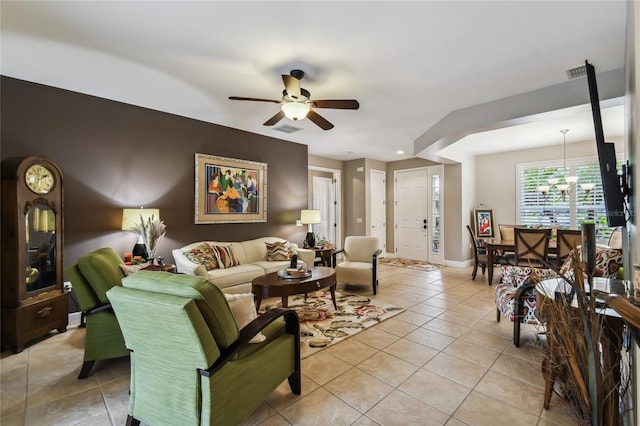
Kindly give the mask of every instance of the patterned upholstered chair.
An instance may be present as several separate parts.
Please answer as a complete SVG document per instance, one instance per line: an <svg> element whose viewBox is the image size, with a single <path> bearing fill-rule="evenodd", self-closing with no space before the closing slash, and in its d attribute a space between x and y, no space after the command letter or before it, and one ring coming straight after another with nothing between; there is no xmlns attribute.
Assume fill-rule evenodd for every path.
<svg viewBox="0 0 640 426"><path fill-rule="evenodd" d="M537 313L535 285L537 281L558 277L571 272L571 258L569 257L560 268L550 263L543 267L503 266L501 283L496 286L494 295L497 309L496 319L499 323L501 315L513 322L514 327L513 334L513 342L516 347L520 347L520 327L522 323L528 324L543 325ZM616 249L606 246L598 246L596 254L596 261L593 276L611 278L615 278L623 262L621 249ZM536 280L532 280L532 276L536 276Z"/></svg>
<svg viewBox="0 0 640 426"><path fill-rule="evenodd" d="M123 331L127 348L131 350L131 375L128 424L171 425L239 425L256 410L270 393L287 379L293 394L301 394L300 345L299 322L295 310L276 308L258 317L240 329L226 298L218 287L203 277L162 272L139 271L125 278L122 286L114 287L107 293ZM260 342L252 343L253 338L259 333L265 336Z"/></svg>
<svg viewBox="0 0 640 426"><path fill-rule="evenodd" d="M513 322L514 327L513 334L513 342L516 347L520 347L520 323L535 324L541 324L536 314L536 303L535 286L529 278L534 275L540 278L546 278L558 276L547 261L548 245L551 233L551 229L533 229L515 228L514 233L515 248L514 265L506 265L502 267L502 277L501 282L494 290L495 301L497 309L496 318L499 323L501 315Z"/></svg>

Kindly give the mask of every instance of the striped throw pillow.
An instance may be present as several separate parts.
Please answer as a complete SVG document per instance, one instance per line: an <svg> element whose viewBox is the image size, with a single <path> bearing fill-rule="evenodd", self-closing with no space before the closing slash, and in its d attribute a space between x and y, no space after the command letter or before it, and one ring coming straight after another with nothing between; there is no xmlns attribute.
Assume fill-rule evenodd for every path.
<svg viewBox="0 0 640 426"><path fill-rule="evenodd" d="M286 241L282 242L277 242L271 243L265 242L267 250L267 261L276 261L289 260L292 254L290 248L290 244Z"/></svg>
<svg viewBox="0 0 640 426"><path fill-rule="evenodd" d="M241 265L234 250L232 246L218 246L214 245L213 248L216 255L218 265L220 269L228 268L234 266Z"/></svg>

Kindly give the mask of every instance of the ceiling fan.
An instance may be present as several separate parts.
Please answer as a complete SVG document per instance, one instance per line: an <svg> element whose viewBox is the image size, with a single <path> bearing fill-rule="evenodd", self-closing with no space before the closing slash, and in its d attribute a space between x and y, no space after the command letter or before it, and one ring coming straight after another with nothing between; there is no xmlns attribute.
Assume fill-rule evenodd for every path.
<svg viewBox="0 0 640 426"><path fill-rule="evenodd" d="M294 120L298 120L307 118L324 130L332 129L334 125L313 110L313 108L346 109L351 109L355 110L359 108L359 104L357 100L350 99L334 100L316 100L310 99L310 92L305 89L300 87L300 81L305 75L303 71L299 70L292 70L289 75L282 75L285 88L283 91L283 96L281 100L276 100L230 96L229 100L243 100L263 102L269 102L281 104L281 110L264 123L265 126L272 126L285 117Z"/></svg>

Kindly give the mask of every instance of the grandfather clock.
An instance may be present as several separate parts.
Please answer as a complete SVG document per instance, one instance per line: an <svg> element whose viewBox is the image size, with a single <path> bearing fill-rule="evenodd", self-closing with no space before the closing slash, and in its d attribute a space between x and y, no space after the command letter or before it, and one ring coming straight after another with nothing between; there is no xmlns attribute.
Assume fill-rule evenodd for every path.
<svg viewBox="0 0 640 426"><path fill-rule="evenodd" d="M68 297L63 288L63 187L61 171L55 163L45 158L32 156L20 158L12 158L2 161L1 170L2 183L1 228L1 319L2 345L11 347L15 353L23 350L25 343L48 334L53 328L64 333L68 324Z"/></svg>

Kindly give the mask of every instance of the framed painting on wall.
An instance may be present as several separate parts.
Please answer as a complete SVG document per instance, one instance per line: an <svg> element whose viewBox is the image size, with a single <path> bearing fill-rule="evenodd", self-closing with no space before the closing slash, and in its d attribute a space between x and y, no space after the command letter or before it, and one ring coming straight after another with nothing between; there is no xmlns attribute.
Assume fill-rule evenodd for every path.
<svg viewBox="0 0 640 426"><path fill-rule="evenodd" d="M267 222L267 164L263 163L204 154L195 153L195 224L232 223Z"/></svg>
<svg viewBox="0 0 640 426"><path fill-rule="evenodd" d="M492 209L474 209L474 230L477 238L495 238L494 227L494 214Z"/></svg>

